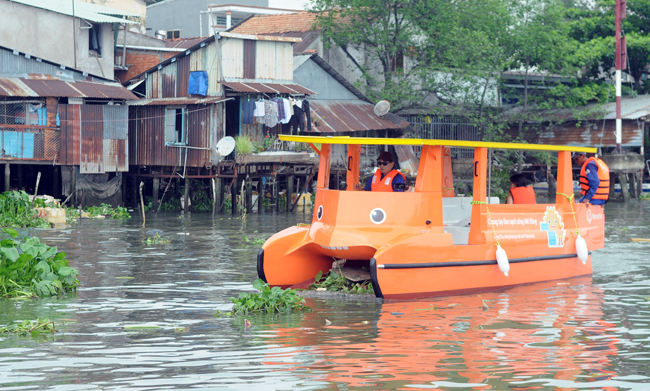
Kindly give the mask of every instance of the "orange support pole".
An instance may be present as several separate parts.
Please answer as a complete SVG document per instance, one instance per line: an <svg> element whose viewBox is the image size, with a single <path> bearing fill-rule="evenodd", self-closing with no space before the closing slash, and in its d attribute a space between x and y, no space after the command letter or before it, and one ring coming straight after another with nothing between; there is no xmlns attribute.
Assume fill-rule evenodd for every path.
<svg viewBox="0 0 650 391"><path fill-rule="evenodd" d="M354 191L354 185L359 183L360 161L361 145L348 145L347 175L346 177L347 189L349 191Z"/></svg>
<svg viewBox="0 0 650 391"><path fill-rule="evenodd" d="M557 188L556 203L562 205L568 205L569 201L566 197L558 193L562 193L570 197L573 193L572 168L571 152L567 151L559 151L558 154L557 177ZM552 199L553 195L549 194L549 199Z"/></svg>
<svg viewBox="0 0 650 391"><path fill-rule="evenodd" d="M482 202L487 202L487 197L486 181L487 179L487 148L483 147L477 147L474 151L475 160L473 170L473 201ZM486 239L484 231L487 226L486 205L482 204L476 204L472 205L471 223L468 244L481 244L486 243Z"/></svg>
<svg viewBox="0 0 650 391"><path fill-rule="evenodd" d="M318 175L317 182L317 189L329 189L330 170L331 156L331 144L322 144L320 156Z"/></svg>
<svg viewBox="0 0 650 391"><path fill-rule="evenodd" d="M442 146L423 145L422 149L416 182L414 192L442 192L442 177L443 173L442 158Z"/></svg>

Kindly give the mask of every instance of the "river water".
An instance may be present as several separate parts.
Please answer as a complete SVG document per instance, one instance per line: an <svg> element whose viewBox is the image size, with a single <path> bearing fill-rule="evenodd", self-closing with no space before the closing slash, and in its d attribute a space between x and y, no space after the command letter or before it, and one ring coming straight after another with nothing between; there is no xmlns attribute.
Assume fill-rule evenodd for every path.
<svg viewBox="0 0 650 391"><path fill-rule="evenodd" d="M610 204L606 208L606 248L593 253L594 277L536 284L498 292L446 297L420 301L383 303L375 300L308 299L315 312L299 315L248 316L253 326L246 328L243 317L214 317L215 311L230 309L230 297L253 290L252 283L256 278L255 258L259 245L252 243L288 226L312 220L310 214L249 215L245 220L195 213L180 217L176 214L148 215L145 229L137 217L127 221L84 220L67 230L25 230L66 252L72 266L80 270L78 294L67 297L33 300L0 299L0 326L18 320L50 317L57 325L58 333L34 338L0 334L0 390L190 390L201 389L284 390L468 389L485 390L649 390L650 382L650 243L631 243L633 237L650 238L650 201ZM146 230L161 229L172 243L161 245L145 245Z"/></svg>

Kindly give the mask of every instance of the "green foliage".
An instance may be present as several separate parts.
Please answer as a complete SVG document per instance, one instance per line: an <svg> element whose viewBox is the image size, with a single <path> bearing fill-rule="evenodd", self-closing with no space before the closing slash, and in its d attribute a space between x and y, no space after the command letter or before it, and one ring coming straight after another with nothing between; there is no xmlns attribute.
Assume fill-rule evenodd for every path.
<svg viewBox="0 0 650 391"><path fill-rule="evenodd" d="M24 320L24 321L11 324L0 328L0 333L11 333L23 336L31 335L33 337L37 336L41 333L55 333L56 331L54 322L50 321L49 318L42 319L39 318L35 321Z"/></svg>
<svg viewBox="0 0 650 391"><path fill-rule="evenodd" d="M76 269L69 267L65 252L58 252L57 247L51 247L41 243L37 237L27 237L23 240L17 239L18 233L12 229L6 227L3 231L12 237L0 241L0 296L9 297L47 297L69 292L75 291L79 282L76 277L79 273Z"/></svg>
<svg viewBox="0 0 650 391"><path fill-rule="evenodd" d="M326 288L329 291L333 291L347 293L370 294L374 294L374 290L370 281L366 281L361 283L354 283L347 280L339 270L333 270L328 273L326 279L322 279L323 275L322 271L319 271L315 278L315 282L310 285L310 289Z"/></svg>
<svg viewBox="0 0 650 391"><path fill-rule="evenodd" d="M158 244L166 244L170 243L170 239L166 237L162 237L159 233L156 234L148 237L145 241L145 243L149 245Z"/></svg>
<svg viewBox="0 0 650 391"><path fill-rule="evenodd" d="M244 240L248 243L260 245L265 243L266 241L265 239L261 238L255 238L249 239L248 237L244 236Z"/></svg>
<svg viewBox="0 0 650 391"><path fill-rule="evenodd" d="M232 313L237 314L245 314L258 312L275 313L307 312L312 310L306 304L305 300L296 294L296 290L288 289L283 290L279 287L270 288L268 284L258 278L253 284L254 288L260 291L257 293L240 293L239 298L231 298L234 305Z"/></svg>
<svg viewBox="0 0 650 391"><path fill-rule="evenodd" d="M127 209L124 207L119 206L115 208L107 204L101 203L100 206L92 206L85 209L89 214L91 218L99 216L104 216L108 218L119 219L127 219L131 218L131 216Z"/></svg>
<svg viewBox="0 0 650 391"><path fill-rule="evenodd" d="M250 138L246 136L235 136L235 149L238 155L246 155L254 153L254 146Z"/></svg>
<svg viewBox="0 0 650 391"><path fill-rule="evenodd" d="M36 208L52 208L59 209L60 205L55 203L49 202L44 199L40 198L35 198L33 201L33 206Z"/></svg>
<svg viewBox="0 0 650 391"><path fill-rule="evenodd" d="M29 197L24 191L8 191L0 195L0 227L10 227L21 228L26 227L49 228L51 225L45 220L37 216L37 212L34 208L33 204L30 202Z"/></svg>

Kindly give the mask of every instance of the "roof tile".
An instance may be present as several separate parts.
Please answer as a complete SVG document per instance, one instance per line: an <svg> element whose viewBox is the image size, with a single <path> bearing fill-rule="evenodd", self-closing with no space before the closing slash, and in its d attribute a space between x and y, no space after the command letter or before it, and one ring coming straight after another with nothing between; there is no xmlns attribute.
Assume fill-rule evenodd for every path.
<svg viewBox="0 0 650 391"><path fill-rule="evenodd" d="M254 35L267 34L275 34L291 32L305 32L318 30L315 25L316 19L316 14L310 11L299 11L301 12L272 15L258 15L246 20L232 28L230 32L241 34L250 34Z"/></svg>

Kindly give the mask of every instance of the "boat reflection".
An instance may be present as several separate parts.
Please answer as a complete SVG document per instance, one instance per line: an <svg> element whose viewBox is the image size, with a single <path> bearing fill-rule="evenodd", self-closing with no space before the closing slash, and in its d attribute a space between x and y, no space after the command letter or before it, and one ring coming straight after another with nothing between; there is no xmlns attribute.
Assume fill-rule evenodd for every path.
<svg viewBox="0 0 650 391"><path fill-rule="evenodd" d="M270 340L288 347L302 347L296 356L307 353L307 357L292 357L305 376L332 384L344 384L348 387L391 389L424 384L430 387L437 382L451 382L481 389L485 387L524 389L542 389L541 383L525 384L532 379L552 379L582 382L607 379L616 372L609 371L612 356L617 355L615 325L602 321L603 290L587 277L522 286L498 292L461 296L452 296L413 302L389 302L377 305L376 319L361 319L351 311L332 311L328 304L318 301L309 301L315 312L306 315L299 327L276 329L277 334ZM270 359L268 365L278 364Z"/></svg>

